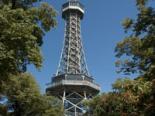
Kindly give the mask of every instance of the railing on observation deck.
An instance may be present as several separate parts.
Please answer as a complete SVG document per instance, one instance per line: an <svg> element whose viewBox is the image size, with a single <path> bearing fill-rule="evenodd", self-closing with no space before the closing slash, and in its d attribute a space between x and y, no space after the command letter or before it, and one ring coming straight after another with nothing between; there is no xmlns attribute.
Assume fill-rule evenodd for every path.
<svg viewBox="0 0 155 116"><path fill-rule="evenodd" d="M60 75L56 77L55 76L52 80L52 83L50 83L46 86L50 87L54 87L60 85L68 85L66 84L73 85L71 84L76 85L84 85L92 87L98 90L100 90L100 86L96 83L94 82L93 78L83 75L73 74L69 74L69 75L68 77L68 73L67 75Z"/></svg>
<svg viewBox="0 0 155 116"><path fill-rule="evenodd" d="M70 1L68 2L64 4L63 3L62 9L63 9L70 6L75 6L79 7L83 10L84 10L84 6L78 1Z"/></svg>

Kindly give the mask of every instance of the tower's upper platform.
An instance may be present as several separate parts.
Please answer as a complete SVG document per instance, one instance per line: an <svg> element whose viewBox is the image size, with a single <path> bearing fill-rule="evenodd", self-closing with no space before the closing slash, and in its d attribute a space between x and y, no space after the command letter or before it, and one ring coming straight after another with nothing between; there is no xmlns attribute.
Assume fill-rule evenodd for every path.
<svg viewBox="0 0 155 116"><path fill-rule="evenodd" d="M77 0L71 0L67 2L62 5L62 16L65 20L67 14L71 12L73 12L74 14L74 12L79 14L82 20L84 13L84 6Z"/></svg>

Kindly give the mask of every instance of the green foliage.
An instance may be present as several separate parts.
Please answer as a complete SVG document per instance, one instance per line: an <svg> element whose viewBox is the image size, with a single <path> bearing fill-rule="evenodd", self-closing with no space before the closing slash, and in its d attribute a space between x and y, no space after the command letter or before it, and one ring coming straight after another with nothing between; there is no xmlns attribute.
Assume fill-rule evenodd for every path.
<svg viewBox="0 0 155 116"><path fill-rule="evenodd" d="M131 92L136 94L138 95L143 94L147 94L151 92L151 89L152 83L148 81L146 81L142 79L141 78L136 80L132 80L128 78L124 78L126 79L117 79L115 83L112 85L115 92L123 93L124 92L131 91Z"/></svg>
<svg viewBox="0 0 155 116"><path fill-rule="evenodd" d="M154 87L155 71L155 42L155 11L153 7L150 7L146 4L150 1L146 0L137 0L137 7L139 12L136 20L130 19L129 18L124 21L123 25L126 31L131 30L132 32L131 34L122 41L117 44L116 51L116 55L119 59L116 63L116 65L120 68L118 72L122 72L126 74L137 73L138 75L139 76L135 80L129 81L125 79L124 81L119 80L113 85L114 89L118 89L119 87L119 92L127 93L129 91L134 94L133 95L137 97L137 103L133 105L136 106L138 110L136 111L141 111L141 114L144 115L151 116L155 114L154 109L155 98L154 91L152 88ZM128 58L128 59L123 60L125 55L125 58L129 57ZM124 85L120 84L122 83L126 84ZM123 86L123 89L120 87ZM132 87L131 85L132 82Z"/></svg>
<svg viewBox="0 0 155 116"><path fill-rule="evenodd" d="M7 73L13 73L26 71L26 66L29 64L34 64L37 68L41 67L42 59L40 48L43 42L43 35L53 27L57 24L55 20L56 14L52 7L45 3L44 3L39 7L31 7L25 10L26 9L21 8L11 9L13 8L9 6L11 5L2 5L0 8L0 73L0 77L6 77Z"/></svg>
<svg viewBox="0 0 155 116"><path fill-rule="evenodd" d="M6 96L10 105L11 103L14 110L12 113L8 113L7 105L0 105L0 115L7 116L62 116L63 110L61 103L58 99L48 96L40 94L39 88L35 80L32 75L26 73L27 65L31 64L35 65L39 69L42 64L42 57L40 48L43 43L43 36L52 28L56 26L56 13L52 7L46 3L38 4L37 2L41 0L0 0L0 95Z"/></svg>
<svg viewBox="0 0 155 116"><path fill-rule="evenodd" d="M4 81L2 86L1 86L4 90L5 92L2 94L5 95L8 99L9 103L11 103L14 109L14 112L9 115L18 116L61 116L63 113L62 103L57 99L56 98L40 94L39 88L36 82L32 76L30 74L26 73L21 73L23 74L14 75L10 75L10 77L7 82L5 81Z"/></svg>
<svg viewBox="0 0 155 116"><path fill-rule="evenodd" d="M130 78L117 79L115 83L111 86L113 86L113 91L108 93L105 93L93 99L92 101L88 102L88 106L90 107L90 111L92 112L93 116L149 116L154 116L155 114L155 11L153 7L151 7L147 6L149 1L150 0L136 0L136 3L138 11L138 15L136 20L135 20L128 18L127 19L123 21L123 26L126 32L130 31L131 34L122 41L117 44L116 49L116 56L118 60L115 65L119 68L118 72L122 72L125 74L129 74L136 73L137 77L133 80L129 79Z"/></svg>
<svg viewBox="0 0 155 116"><path fill-rule="evenodd" d="M120 72L129 73L135 73L135 72L139 73L144 76L149 80L150 80L154 79L155 71L155 50L154 52L155 46L154 47L155 41L155 10L151 7L145 6L144 1L145 0L139 0L138 5L143 5L143 6L139 11L136 21L134 21L131 19L127 19L123 25L126 30L132 30L132 34L127 37L122 41L117 44L116 51L116 55L119 59L120 58L123 56L127 56L131 57L129 59L124 61L121 59L116 63L119 68L120 66Z"/></svg>
<svg viewBox="0 0 155 116"><path fill-rule="evenodd" d="M8 116L7 107L1 104L0 105L0 116Z"/></svg>
<svg viewBox="0 0 155 116"><path fill-rule="evenodd" d="M126 18L123 22L122 24L125 29L130 28L133 22L130 18Z"/></svg>
<svg viewBox="0 0 155 116"><path fill-rule="evenodd" d="M152 91L152 83L147 81L145 81L142 79L132 80L128 78L124 78L126 79L118 79L113 85L113 92L105 93L102 94L102 95L95 97L92 101L88 102L88 106L89 106L93 116L104 116L102 115L111 116L138 116L143 115L145 114L147 109L149 109L146 103L146 100L148 100ZM152 116L152 114L151 114L147 116ZM152 108L153 108L152 104L151 107Z"/></svg>
<svg viewBox="0 0 155 116"><path fill-rule="evenodd" d="M149 0L136 0L136 3L137 7L141 9L142 8L147 4Z"/></svg>
<svg viewBox="0 0 155 116"><path fill-rule="evenodd" d="M30 7L35 3L40 1L42 0L0 0L1 3L3 4L10 5L12 9L21 8L26 9Z"/></svg>

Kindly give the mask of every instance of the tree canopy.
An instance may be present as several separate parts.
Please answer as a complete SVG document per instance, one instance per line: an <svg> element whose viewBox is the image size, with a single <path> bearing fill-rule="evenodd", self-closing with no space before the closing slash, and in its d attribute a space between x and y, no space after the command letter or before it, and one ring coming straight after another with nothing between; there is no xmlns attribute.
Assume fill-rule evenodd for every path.
<svg viewBox="0 0 155 116"><path fill-rule="evenodd" d="M53 97L48 96L40 94L39 88L36 82L33 77L30 74L26 73L22 73L24 74L15 75L11 75L8 82L3 84L4 87L8 97L8 100L12 105L14 111L12 114L16 116L57 116L56 114L62 115L62 106L60 101ZM59 112L59 113L57 112L58 110Z"/></svg>
<svg viewBox="0 0 155 116"><path fill-rule="evenodd" d="M123 72L129 74L133 73L137 73L142 76L149 80L150 80L154 79L155 71L155 50L154 52L155 46L154 47L155 41L155 11L153 7L149 6L148 7L146 3L149 1L141 0L137 0L138 13L137 18L136 20L135 20L128 18L123 22L124 29L127 31L132 31L132 33L122 41L117 44L116 51L117 54L115 55L119 58L121 58L121 56L129 56L129 58L124 61L122 59L117 62L117 66L120 66L120 72Z"/></svg>
<svg viewBox="0 0 155 116"><path fill-rule="evenodd" d="M147 5L151 1L147 0L136 0L136 3L138 12L137 17L136 19L126 18L123 22L123 26L126 33L130 32L129 33L128 36L118 43L115 50L118 61L117 60L116 65L118 68L118 72L127 75L134 74L138 75L133 80L128 78L117 79L115 83L113 85L113 91L108 93L105 93L96 97L92 101L88 102L88 106L90 107L90 110L94 116L104 116L102 115L111 116L142 116L140 115L149 116L154 116L155 114L155 8L152 6Z"/></svg>
<svg viewBox="0 0 155 116"><path fill-rule="evenodd" d="M44 95L41 94L37 83L32 75L26 72L27 66L31 64L35 65L39 69L42 65L42 56L40 48L43 43L43 36L52 28L56 27L56 13L54 9L49 4L45 3L39 3L40 0L0 0L0 98L4 95L7 100L7 104L0 104L0 115L17 116L59 116L63 115L63 109L60 101L56 98Z"/></svg>
<svg viewBox="0 0 155 116"><path fill-rule="evenodd" d="M29 5L33 3L37 2L37 0L24 1L20 0L7 0L9 1L4 1L3 0L4 4L0 5L0 73L0 77L6 77L8 72L9 73L13 73L22 72L26 71L26 68L27 64L34 64L37 68L41 67L42 59L40 48L43 42L43 37L45 33L45 32L49 31L52 27L55 27L56 23L55 16L56 18L56 13L53 8L46 3L42 3L40 6L36 7L30 7ZM23 5L18 6L18 2L24 2L26 6L28 4L29 8L25 9L23 7ZM12 1L16 1L14 6L16 7L12 8L12 4L14 4Z"/></svg>

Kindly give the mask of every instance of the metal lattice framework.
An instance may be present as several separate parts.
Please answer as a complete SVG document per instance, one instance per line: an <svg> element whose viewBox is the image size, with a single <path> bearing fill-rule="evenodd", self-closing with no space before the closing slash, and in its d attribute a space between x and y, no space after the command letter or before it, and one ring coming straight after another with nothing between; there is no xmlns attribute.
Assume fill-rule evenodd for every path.
<svg viewBox="0 0 155 116"><path fill-rule="evenodd" d="M81 21L83 18L84 12L84 8L82 4L79 1L75 0L69 0L69 1L62 5L62 16L65 21L65 31L64 42L64 46L62 50L61 56L57 72L55 77L52 78L52 82L51 83L46 90L47 94L49 94L58 97L62 99L65 111L65 116L83 116L83 115L86 111L86 109L83 104L83 100L91 98L97 94L98 94L100 90L100 86L94 82L94 80L89 74L84 54L82 42L81 37Z"/></svg>
<svg viewBox="0 0 155 116"><path fill-rule="evenodd" d="M86 95L84 96L83 96L76 92L73 92L67 95L66 97L65 92L64 90L64 92L63 101L65 109L65 115L68 116L82 116L84 112L85 114L86 110L83 106L83 99L87 99Z"/></svg>
<svg viewBox="0 0 155 116"><path fill-rule="evenodd" d="M65 33L64 46L61 54L61 58L58 69L57 74L58 75L67 73L70 74L82 74L89 75L84 54L83 48L81 40L81 15L76 12L69 12L65 14L64 15L64 19L66 20L65 27ZM75 2L71 1L73 2L71 3L77 3Z"/></svg>

